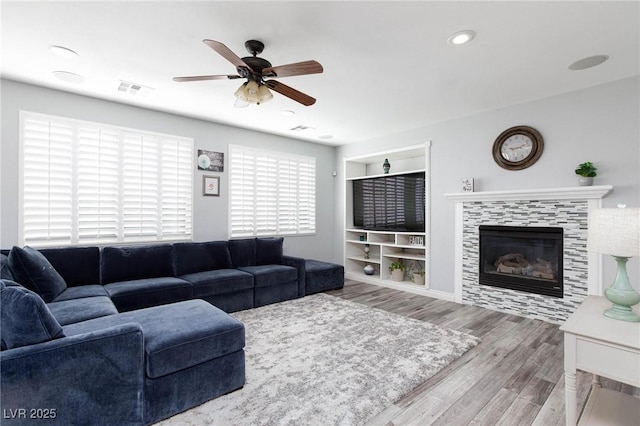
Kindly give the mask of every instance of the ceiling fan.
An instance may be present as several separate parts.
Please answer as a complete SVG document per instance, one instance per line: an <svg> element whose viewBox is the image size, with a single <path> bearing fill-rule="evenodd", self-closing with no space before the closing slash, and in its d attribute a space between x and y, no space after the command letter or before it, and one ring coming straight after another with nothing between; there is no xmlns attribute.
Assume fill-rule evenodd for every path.
<svg viewBox="0 0 640 426"><path fill-rule="evenodd" d="M221 42L205 39L203 42L235 66L237 75L211 75L180 77L174 77L173 80L177 82L184 82L208 80L247 78L247 82L243 83L235 93L237 107L246 106L250 103L260 104L269 100L273 97L268 88L306 106L314 105L316 99L308 95L275 80L264 78L277 78L322 73L324 68L316 60L312 60L273 67L270 62L256 56L264 50L264 44L256 40L249 40L245 42L245 47L252 56L240 58Z"/></svg>

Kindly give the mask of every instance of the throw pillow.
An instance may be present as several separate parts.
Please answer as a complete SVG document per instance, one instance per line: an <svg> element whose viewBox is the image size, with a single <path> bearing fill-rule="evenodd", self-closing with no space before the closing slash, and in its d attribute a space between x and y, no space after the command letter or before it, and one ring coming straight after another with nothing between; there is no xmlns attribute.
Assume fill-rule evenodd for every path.
<svg viewBox="0 0 640 426"><path fill-rule="evenodd" d="M256 238L256 264L258 265L283 264L283 238Z"/></svg>
<svg viewBox="0 0 640 426"><path fill-rule="evenodd" d="M254 238L247 239L229 240L229 249L233 268L252 266L256 266L256 243Z"/></svg>
<svg viewBox="0 0 640 426"><path fill-rule="evenodd" d="M14 280L10 267L9 268L8 257L4 254L0 254L0 279Z"/></svg>
<svg viewBox="0 0 640 426"><path fill-rule="evenodd" d="M3 349L10 349L44 342L65 336L62 328L53 316L44 302L38 295L23 287L8 281L0 280L0 318L2 325L0 329L0 337Z"/></svg>
<svg viewBox="0 0 640 426"><path fill-rule="evenodd" d="M27 246L24 248L14 246L9 253L9 265L15 279L24 286L40 295L44 301L48 303L52 301L67 288L66 282L62 277L52 266L43 254L36 250Z"/></svg>

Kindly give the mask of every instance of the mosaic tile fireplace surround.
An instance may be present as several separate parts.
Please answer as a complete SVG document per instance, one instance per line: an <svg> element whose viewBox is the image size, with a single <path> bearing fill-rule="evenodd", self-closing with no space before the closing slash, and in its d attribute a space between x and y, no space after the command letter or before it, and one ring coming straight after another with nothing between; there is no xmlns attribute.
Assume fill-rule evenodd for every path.
<svg viewBox="0 0 640 426"><path fill-rule="evenodd" d="M453 194L446 194L447 198L456 203L456 285L454 298L458 303L470 304L521 316L562 324L575 310L588 294L601 294L600 257L586 251L588 214L590 209L601 207L601 199L612 190L611 186L586 187L513 191L500 191ZM479 229L481 225L523 226L532 227L563 227L563 294L561 298L479 284Z"/></svg>

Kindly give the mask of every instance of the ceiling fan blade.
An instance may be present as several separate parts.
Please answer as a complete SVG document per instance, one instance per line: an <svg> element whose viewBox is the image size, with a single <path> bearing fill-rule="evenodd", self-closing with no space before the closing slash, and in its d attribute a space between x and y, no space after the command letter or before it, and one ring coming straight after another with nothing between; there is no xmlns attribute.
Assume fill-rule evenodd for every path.
<svg viewBox="0 0 640 426"><path fill-rule="evenodd" d="M272 67L264 68L262 72L264 76L270 73L274 73L276 77L284 77L320 73L324 72L321 64L314 60L310 60L302 62Z"/></svg>
<svg viewBox="0 0 640 426"><path fill-rule="evenodd" d="M269 88L289 98L306 106L313 105L316 101L316 99L299 91L277 81L273 80L269 80L264 83L269 87Z"/></svg>
<svg viewBox="0 0 640 426"><path fill-rule="evenodd" d="M234 65L237 69L239 67L244 67L249 69L249 70L253 71L245 62L226 46L222 43L212 40L208 39L204 39L203 42Z"/></svg>
<svg viewBox="0 0 640 426"><path fill-rule="evenodd" d="M202 76L196 76L178 77L174 77L172 81L181 82L199 81L210 80L234 79L242 78L238 75L204 75Z"/></svg>
<svg viewBox="0 0 640 426"><path fill-rule="evenodd" d="M173 77L173 81L181 81L179 82L188 81L192 81L215 80L233 80L237 78L242 78L238 75L196 75L189 77Z"/></svg>

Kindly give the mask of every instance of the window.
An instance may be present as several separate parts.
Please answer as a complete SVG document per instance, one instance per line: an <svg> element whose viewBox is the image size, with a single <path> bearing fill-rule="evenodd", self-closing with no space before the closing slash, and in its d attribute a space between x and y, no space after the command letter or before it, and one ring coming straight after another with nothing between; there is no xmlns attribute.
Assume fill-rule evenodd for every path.
<svg viewBox="0 0 640 426"><path fill-rule="evenodd" d="M310 235L315 233L315 173L316 165L315 158L261 150L245 147L231 145L229 149L230 157L230 182L229 225L231 237L239 237L273 235Z"/></svg>
<svg viewBox="0 0 640 426"><path fill-rule="evenodd" d="M100 244L192 239L192 221L193 140L191 139L26 112L21 112L21 244L36 246Z"/></svg>

